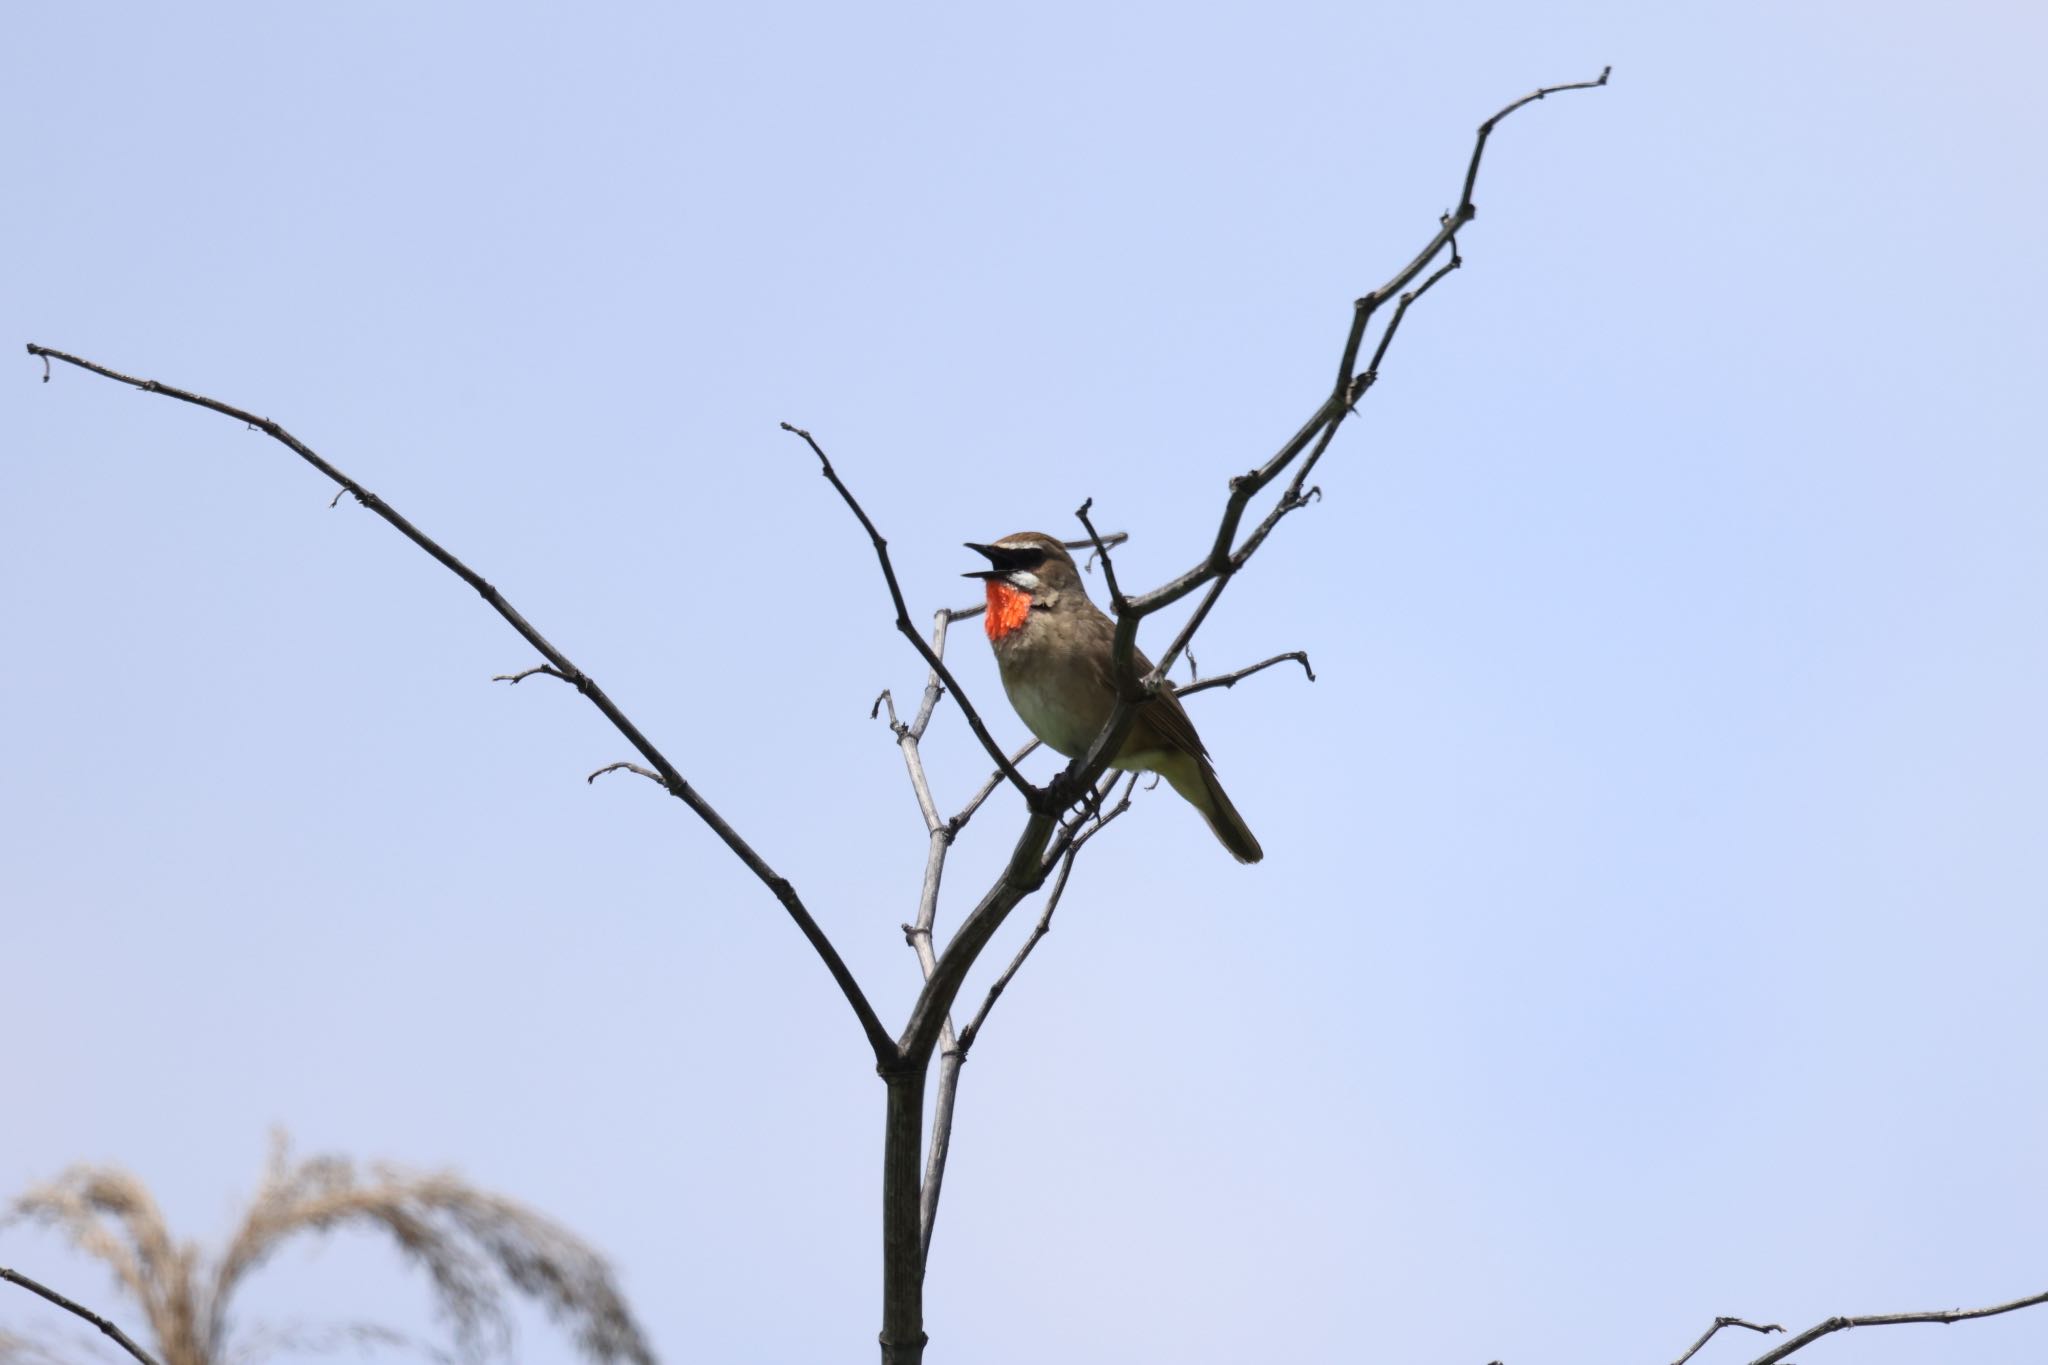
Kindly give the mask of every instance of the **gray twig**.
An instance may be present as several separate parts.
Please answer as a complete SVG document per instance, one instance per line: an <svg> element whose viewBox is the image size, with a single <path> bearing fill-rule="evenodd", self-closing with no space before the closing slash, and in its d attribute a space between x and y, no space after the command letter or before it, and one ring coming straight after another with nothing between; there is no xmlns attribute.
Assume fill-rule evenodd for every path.
<svg viewBox="0 0 2048 1365"><path fill-rule="evenodd" d="M36 1281L9 1268L0 1267L0 1278L20 1286L92 1324L143 1365L157 1365L156 1361L112 1322L80 1304Z"/></svg>
<svg viewBox="0 0 2048 1365"><path fill-rule="evenodd" d="M609 764L594 771L586 777L586 784L593 784L599 777L621 770L632 772L666 788L667 782L660 773L627 761L620 761Z"/></svg>
<svg viewBox="0 0 2048 1365"><path fill-rule="evenodd" d="M1291 661L1300 662L1309 682L1314 682L1316 678L1305 651L1289 651L1235 671L1206 678L1174 688L1175 694L1182 698L1215 688L1231 688L1244 679L1280 663Z"/></svg>
<svg viewBox="0 0 2048 1365"><path fill-rule="evenodd" d="M528 668L516 674L494 675L491 681L503 681L515 685L527 678L536 675L549 676L573 685L574 681L561 671L549 665L544 664Z"/></svg>
<svg viewBox="0 0 2048 1365"><path fill-rule="evenodd" d="M1118 585L1108 543L1097 531L1089 515L1092 505L1092 495L1074 512L1088 533L1088 543L1092 548L1089 564L1099 558L1103 568L1105 584L1110 597L1113 614L1121 615L1127 603Z"/></svg>
<svg viewBox="0 0 2048 1365"><path fill-rule="evenodd" d="M1775 1365L1821 1337L1852 1328L1919 1323L1946 1324L2000 1315L2048 1303L2048 1290L2040 1293L1983 1308L1939 1310L1849 1317L1831 1317L1799 1334L1775 1349L1753 1360L1749 1365Z"/></svg>
<svg viewBox="0 0 2048 1365"><path fill-rule="evenodd" d="M1739 1327L1762 1334L1783 1333L1784 1327L1775 1324L1761 1325L1736 1317L1722 1316L1716 1318L1708 1328L1683 1354L1674 1361L1672 1365L1684 1365L1722 1329L1728 1327Z"/></svg>

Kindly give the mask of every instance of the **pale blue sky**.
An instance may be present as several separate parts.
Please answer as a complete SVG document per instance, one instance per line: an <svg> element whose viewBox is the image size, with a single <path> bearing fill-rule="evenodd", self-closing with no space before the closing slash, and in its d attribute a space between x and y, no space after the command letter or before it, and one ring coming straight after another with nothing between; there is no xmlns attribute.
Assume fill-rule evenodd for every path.
<svg viewBox="0 0 2048 1365"><path fill-rule="evenodd" d="M1184 808L1155 796L1089 852L1050 940L997 1012L968 1069L929 1289L933 1361L1667 1361L1721 1312L1780 1321L2011 1298L2048 1283L2044 811L2048 811L2048 490L2038 433L2044 342L2043 12L2022 4L1282 5L1075 7L16 6L9 19L5 333L269 413L468 558L607 688L808 898L890 1020L908 1008L920 826L873 695L918 686L860 533L778 420L811 426L889 535L917 611L972 598L961 541L1072 525L1081 498L1134 537L1119 567L1145 586L1193 561L1232 475L1287 436L1327 385L1352 298L1403 263L1453 201L1476 121L1527 88L1615 69L1613 86L1524 110L1493 143L1461 272L1413 314L1385 377L1318 477L1324 490L1229 592L1197 651L1208 670L1306 647L1322 680L1281 673L1190 705L1268 861L1239 869ZM880 1090L845 1006L772 901L688 814L639 781L581 782L624 745L565 690L488 683L530 656L462 587L272 444L225 420L21 359L0 390L0 573L13 660L0 679L8 1192L84 1157L130 1165L192 1234L217 1237L281 1123L307 1147L459 1169L562 1218L612 1254L665 1359L773 1364L870 1358L877 1324ZM424 1286L353 1242L269 1270L248 1310L422 1321ZM1968 1326L1851 1334L1807 1351L1813 1361L2004 1363L2048 1351L2048 1312ZM120 1311L98 1272L15 1230L0 1259ZM929 742L942 801L962 799L983 761L950 709ZM951 890L977 890L1018 819L1005 796L956 855ZM955 657L1004 737L1020 737L981 640L963 630ZM569 1343L534 1323L519 1358L566 1360ZM18 1294L0 1326L48 1320Z"/></svg>

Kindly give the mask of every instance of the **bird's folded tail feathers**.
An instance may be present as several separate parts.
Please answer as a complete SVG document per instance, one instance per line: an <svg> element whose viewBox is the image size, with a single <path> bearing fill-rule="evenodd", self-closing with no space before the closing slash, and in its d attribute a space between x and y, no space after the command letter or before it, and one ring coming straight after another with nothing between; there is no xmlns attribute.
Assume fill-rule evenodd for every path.
<svg viewBox="0 0 2048 1365"><path fill-rule="evenodd" d="M1195 757L1193 763L1162 764L1160 770L1177 792L1200 812L1219 841L1238 861L1249 864L1262 861L1264 851L1221 786L1212 767L1205 758Z"/></svg>

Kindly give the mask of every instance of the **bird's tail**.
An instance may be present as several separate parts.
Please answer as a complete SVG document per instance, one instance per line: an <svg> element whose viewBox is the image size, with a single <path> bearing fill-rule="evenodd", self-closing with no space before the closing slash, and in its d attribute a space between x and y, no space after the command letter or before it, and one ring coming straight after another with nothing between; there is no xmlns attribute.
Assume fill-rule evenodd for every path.
<svg viewBox="0 0 2048 1365"><path fill-rule="evenodd" d="M1200 812L1219 841L1240 863L1257 863L1264 857L1262 848L1226 794L1206 758L1183 754L1194 761L1163 765L1161 771L1177 792Z"/></svg>

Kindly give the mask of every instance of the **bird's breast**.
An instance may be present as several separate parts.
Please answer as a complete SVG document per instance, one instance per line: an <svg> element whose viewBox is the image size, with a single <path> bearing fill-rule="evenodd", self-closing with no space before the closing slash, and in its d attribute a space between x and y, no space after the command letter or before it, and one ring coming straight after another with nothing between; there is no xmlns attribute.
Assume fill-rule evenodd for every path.
<svg viewBox="0 0 2048 1365"><path fill-rule="evenodd" d="M1031 732L1052 749L1070 758L1083 753L1107 717L1107 707L1089 705L1095 698L1080 696L1071 679L1034 669L1005 669L1003 675L1005 690L1015 710Z"/></svg>

